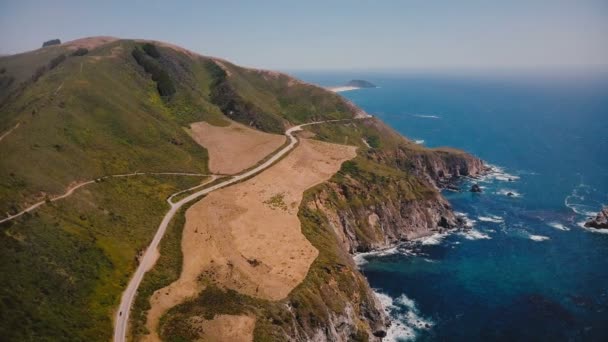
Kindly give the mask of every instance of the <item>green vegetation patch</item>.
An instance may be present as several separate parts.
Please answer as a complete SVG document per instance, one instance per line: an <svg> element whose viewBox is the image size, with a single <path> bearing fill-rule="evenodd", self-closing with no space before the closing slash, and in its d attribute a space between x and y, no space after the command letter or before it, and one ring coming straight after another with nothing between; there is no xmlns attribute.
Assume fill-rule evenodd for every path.
<svg viewBox="0 0 608 342"><path fill-rule="evenodd" d="M139 65L143 67L146 73L150 74L152 78L156 83L159 94L163 97L168 97L174 94L176 90L174 83L169 74L158 62L151 58L152 54L147 49L145 53L137 47L132 50L132 55ZM161 56L155 48L150 51L155 51L154 55L159 55L154 59ZM152 46L154 45L148 44L145 46Z"/></svg>
<svg viewBox="0 0 608 342"><path fill-rule="evenodd" d="M108 179L82 188L68 198L41 206L32 213L0 226L0 281L3 285L0 291L0 335L6 341L56 341L60 340L107 341L112 337L112 315L119 303L121 294L137 265L137 257L149 243L168 207L165 201L169 194L194 185L197 179L192 177L163 176L159 177L137 176L136 177Z"/></svg>
<svg viewBox="0 0 608 342"><path fill-rule="evenodd" d="M262 203L269 205L272 209L280 209L285 211L287 210L287 206L285 202L284 203L284 198L285 194L283 193L277 193L272 196L267 200Z"/></svg>

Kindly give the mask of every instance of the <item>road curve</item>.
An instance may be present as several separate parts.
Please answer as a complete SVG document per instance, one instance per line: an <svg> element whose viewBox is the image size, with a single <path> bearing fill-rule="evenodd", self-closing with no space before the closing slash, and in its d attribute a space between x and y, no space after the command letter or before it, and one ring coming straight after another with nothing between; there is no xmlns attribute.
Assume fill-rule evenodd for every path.
<svg viewBox="0 0 608 342"><path fill-rule="evenodd" d="M171 207L161 222L155 235L149 246L146 250L134 274L122 296L121 301L115 319L114 338L114 342L125 342L127 333L130 310L140 284L146 272L153 267L158 257L158 246L164 234L169 223L177 211L185 204L200 197L219 189L233 184L250 177L264 170L269 167L293 149L299 140L292 133L299 131L305 126L323 123L345 121L349 121L354 119L339 119L314 122L300 125L289 128L285 133L290 141L288 145L283 148L260 165L250 170L234 176L227 180L196 192L174 203L171 200L175 193L167 200Z"/></svg>

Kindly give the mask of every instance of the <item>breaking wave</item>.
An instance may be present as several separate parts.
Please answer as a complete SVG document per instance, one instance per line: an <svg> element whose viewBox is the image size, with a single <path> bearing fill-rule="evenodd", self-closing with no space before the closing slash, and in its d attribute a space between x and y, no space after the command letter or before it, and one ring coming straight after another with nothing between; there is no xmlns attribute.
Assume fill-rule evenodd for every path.
<svg viewBox="0 0 608 342"><path fill-rule="evenodd" d="M549 240L550 238L546 236L538 235L534 235L530 234L529 237L532 240L538 242Z"/></svg>
<svg viewBox="0 0 608 342"><path fill-rule="evenodd" d="M442 118L436 115L430 115L416 114L412 114L413 117L415 117L429 119L439 119Z"/></svg>
<svg viewBox="0 0 608 342"><path fill-rule="evenodd" d="M353 258L357 266L365 265L368 261L367 260L368 257L379 257L397 254L398 253L400 253L397 246L394 247L382 250L368 252L358 253L353 256Z"/></svg>
<svg viewBox="0 0 608 342"><path fill-rule="evenodd" d="M487 216L478 216L478 220L484 222L500 223L504 222L504 219L502 217L494 215L489 215Z"/></svg>
<svg viewBox="0 0 608 342"><path fill-rule="evenodd" d="M386 336L382 341L408 341L415 340L420 332L429 330L434 326L434 322L427 318L422 317L416 305L415 301L403 294L395 299L384 293L374 290L374 293L378 299L383 309L392 321Z"/></svg>
<svg viewBox="0 0 608 342"><path fill-rule="evenodd" d="M462 236L466 239L469 240L473 240L492 239L489 235L479 231L475 229L471 229L466 231L461 232L457 233Z"/></svg>
<svg viewBox="0 0 608 342"><path fill-rule="evenodd" d="M547 223L549 226L559 230L567 231L571 230L569 228L558 222L551 222Z"/></svg>

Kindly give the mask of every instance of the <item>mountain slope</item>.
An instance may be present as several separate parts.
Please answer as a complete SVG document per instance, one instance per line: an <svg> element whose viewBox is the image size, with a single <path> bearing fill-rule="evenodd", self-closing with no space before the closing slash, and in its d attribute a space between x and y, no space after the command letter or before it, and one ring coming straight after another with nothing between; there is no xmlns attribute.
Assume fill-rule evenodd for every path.
<svg viewBox="0 0 608 342"><path fill-rule="evenodd" d="M165 43L107 38L84 39L0 59L0 133L9 132L0 142L0 212L16 213L35 201L64 192L71 183L132 171L208 173L208 152L190 137L185 128L197 121L220 126L229 125L228 118L268 133L281 133L291 125L322 120L363 117L365 113L336 94L279 73L239 67L223 60L202 56ZM208 286L198 296L170 310L161 321L160 336L169 339L195 339L200 337L188 319L201 314L212 318L218 314L248 314L257 317L254 332L256 340L316 339L370 340L384 331L385 320L363 276L357 271L349 253L376 248L459 225L448 204L440 195L437 188L461 175L474 175L484 170L481 161L460 151L426 149L410 142L373 117L361 120L311 126L306 134L314 139L357 146L357 157L347 162L329 181L306 191L298 212L302 233L319 252L304 280L284 299L276 301L263 300L221 287ZM128 279L137 264L137 256L151 238L167 207L163 200L171 193L194 185L201 179L143 176L139 178L95 183L64 201L45 205L36 211L0 225L1 279L7 286L1 291L1 332L10 340L106 340L113 334L111 318ZM170 228L157 265L144 279L133 313L132 332L134 339L145 335L145 313L151 293L176 281L181 266L180 235L184 220L183 211ZM201 276L199 281L207 284L211 280Z"/></svg>

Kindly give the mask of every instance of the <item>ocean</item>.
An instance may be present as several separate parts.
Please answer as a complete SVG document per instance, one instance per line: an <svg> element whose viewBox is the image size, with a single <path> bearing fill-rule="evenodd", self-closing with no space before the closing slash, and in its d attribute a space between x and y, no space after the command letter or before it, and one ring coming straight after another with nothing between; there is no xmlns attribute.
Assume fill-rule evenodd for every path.
<svg viewBox="0 0 608 342"><path fill-rule="evenodd" d="M428 147L451 146L468 151L493 166L493 173L479 180L462 180L462 192L443 192L456 211L468 220L473 230L429 237L386 251L359 256L360 267L395 322L389 330L387 340L508 341L608 341L608 233L582 227L582 222L608 204L608 76L590 74L533 74L519 76L480 74L460 75L354 72L295 72L296 76L307 81L327 86L340 85L351 79L366 79L380 88L354 90L341 94L408 137ZM478 195L467 191L473 183L478 183L484 191Z"/></svg>

